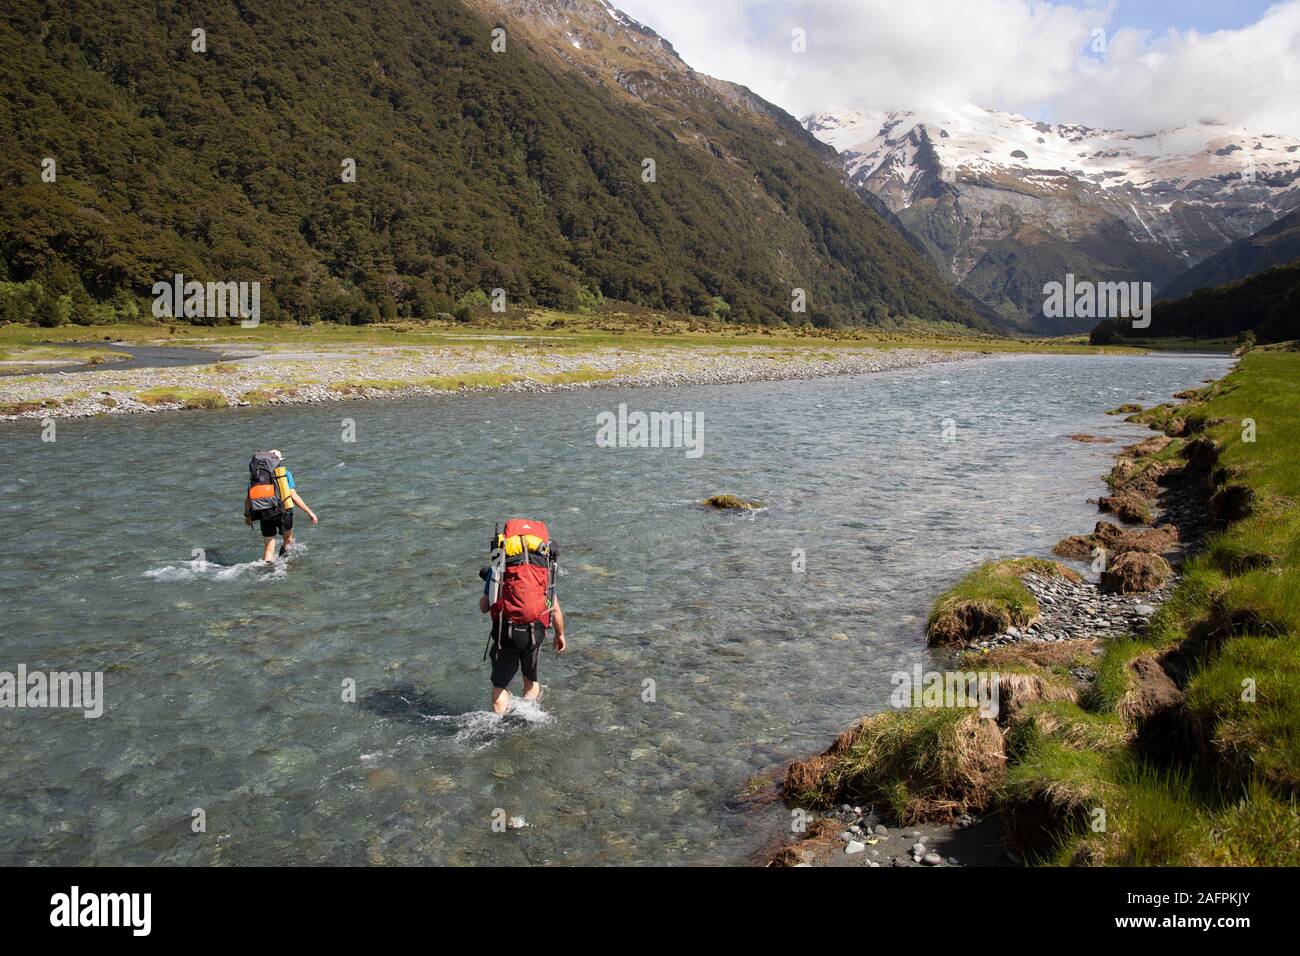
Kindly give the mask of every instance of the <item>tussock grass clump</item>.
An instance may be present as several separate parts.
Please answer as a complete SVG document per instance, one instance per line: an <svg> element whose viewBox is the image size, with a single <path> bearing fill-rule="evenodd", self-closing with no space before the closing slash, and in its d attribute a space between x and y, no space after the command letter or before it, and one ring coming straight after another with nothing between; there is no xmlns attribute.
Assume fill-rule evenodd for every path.
<svg viewBox="0 0 1300 956"><path fill-rule="evenodd" d="M187 408L202 408L209 409L224 408L228 404L220 392L201 389L173 388L164 386L151 389L139 393L134 397L143 404L154 406L167 405L180 405Z"/></svg>
<svg viewBox="0 0 1300 956"><path fill-rule="evenodd" d="M1055 644L1012 644L986 651L966 651L958 658L962 672L996 673L997 707L996 719L1003 727L1026 708L1042 701L1059 701L1078 702L1078 689L1069 668L1081 665L1089 654L1067 644L1082 644L1093 645L1092 641L1067 642L1066 646Z"/></svg>
<svg viewBox="0 0 1300 956"><path fill-rule="evenodd" d="M1163 458L1172 457L1181 446L1181 442L1168 436L1159 435L1149 437L1132 445L1124 447L1123 454L1129 458L1144 458L1156 456Z"/></svg>
<svg viewBox="0 0 1300 956"><path fill-rule="evenodd" d="M1135 498L1155 498L1159 493L1162 482L1168 481L1167 476L1178 470L1179 466L1175 463L1153 459L1140 459L1120 458L1108 474L1106 480L1113 492Z"/></svg>
<svg viewBox="0 0 1300 956"><path fill-rule="evenodd" d="M1080 579L1077 573L1055 562L1037 558L1019 558L986 563L969 574L939 598L927 622L927 635L931 646L959 645L1000 632L1011 626L1024 627L1038 619L1039 607L1033 596L1020 580L1022 575L1032 572L1044 577L1063 577L1075 581Z"/></svg>
<svg viewBox="0 0 1300 956"><path fill-rule="evenodd" d="M1102 573L1100 587L1103 592L1112 593L1131 594L1148 592L1160 587L1168 581L1173 572L1169 562L1159 555L1137 550L1122 552L1113 559Z"/></svg>
<svg viewBox="0 0 1300 956"><path fill-rule="evenodd" d="M1117 758L1105 751L1072 747L1058 741L1042 740L1009 768L1000 801L1007 842L1026 862L1042 862L1067 850L1073 840L1085 831L1095 811L1113 800L1114 790L1112 763Z"/></svg>
<svg viewBox="0 0 1300 956"><path fill-rule="evenodd" d="M1024 708L1011 722L1005 734L1006 748L1010 760L1017 763L1043 743L1050 742L1075 750L1102 750L1121 747L1131 738L1131 730L1116 716L1090 713L1069 700L1038 701Z"/></svg>
<svg viewBox="0 0 1300 956"><path fill-rule="evenodd" d="M1243 636L1226 643L1217 659L1194 676L1187 688L1188 708L1203 727L1208 750L1205 757L1225 785L1235 788L1244 787L1255 774L1279 792L1292 797L1300 796L1300 682L1300 642L1272 637Z"/></svg>
<svg viewBox="0 0 1300 956"><path fill-rule="evenodd" d="M1278 570L1264 568L1248 571L1231 577L1213 604L1212 618L1217 630L1233 634L1252 632L1273 635L1300 635L1300 576L1294 568Z"/></svg>
<svg viewBox="0 0 1300 956"><path fill-rule="evenodd" d="M1178 528L1171 524L1139 529L1124 529L1108 522L1099 522L1095 533L1084 535L1073 535L1061 540L1053 549L1053 553L1064 558L1083 561L1091 557L1094 549L1100 548L1115 556L1128 552L1143 552L1149 554L1160 554L1173 550L1179 542Z"/></svg>
<svg viewBox="0 0 1300 956"><path fill-rule="evenodd" d="M1147 866L1182 866L1206 854L1212 846L1212 832L1208 815L1198 798L1191 775L1184 769L1162 770L1137 760L1113 757L1108 760L1106 793L1096 808L1104 812L1104 828L1094 827L1092 817L1079 842L1072 846L1066 841L1056 862L1080 865Z"/></svg>
<svg viewBox="0 0 1300 956"><path fill-rule="evenodd" d="M792 765L786 776L785 798L804 807L827 808L841 802L866 802L888 807L893 818L906 825L929 821L950 821L964 813L987 810L1006 771L1002 734L995 722L965 708L921 708L881 713L867 719L837 741L824 755Z"/></svg>
<svg viewBox="0 0 1300 956"><path fill-rule="evenodd" d="M1209 802L1187 769L1165 770L1131 759L1109 755L1098 768L1103 785L1093 808L1104 811L1104 830L1094 830L1091 815L1082 824L1057 829L1055 852L1047 854L1044 862L1096 866L1295 866L1300 859L1300 816L1294 799L1280 798L1261 783L1253 783L1225 803Z"/></svg>
<svg viewBox="0 0 1300 956"><path fill-rule="evenodd" d="M1218 570L1229 576L1238 575L1253 570L1281 565L1286 557L1288 549L1297 546L1289 533L1288 516L1276 502L1270 505L1266 513L1257 512L1248 520L1240 522L1227 531L1213 536L1207 543L1205 550L1206 559Z"/></svg>
<svg viewBox="0 0 1300 956"><path fill-rule="evenodd" d="M1145 410L1136 412L1127 416L1125 421L1138 424L1145 424L1154 429L1162 432L1168 437L1180 437L1186 435L1188 431L1186 418L1188 407L1163 403Z"/></svg>
<svg viewBox="0 0 1300 956"><path fill-rule="evenodd" d="M1176 525L1166 524L1144 529L1126 530L1110 542L1109 548L1113 553L1138 552L1157 554L1173 549L1179 542L1179 533Z"/></svg>
<svg viewBox="0 0 1300 956"><path fill-rule="evenodd" d="M1038 668L1026 669L1002 669L997 672L998 684L999 723L1004 724L1012 720L1027 707L1044 702L1067 702L1076 705L1080 697L1073 681L1068 677Z"/></svg>
<svg viewBox="0 0 1300 956"><path fill-rule="evenodd" d="M1099 508L1104 512L1114 513L1121 520L1128 523L1149 525L1153 523L1153 519L1148 502L1143 498L1134 494L1125 492L1110 496L1105 496L1099 499Z"/></svg>
<svg viewBox="0 0 1300 956"><path fill-rule="evenodd" d="M1194 865L1221 866L1300 866L1300 808L1295 797L1280 798L1262 784L1252 782L1243 798L1216 813L1210 820L1210 841L1187 861Z"/></svg>
<svg viewBox="0 0 1300 956"><path fill-rule="evenodd" d="M1124 690L1115 704L1114 712L1128 724L1136 725L1182 703L1183 695L1154 653L1148 651L1131 658L1124 665Z"/></svg>
<svg viewBox="0 0 1300 956"><path fill-rule="evenodd" d="M1141 655L1151 653L1154 647L1149 634L1141 638L1131 636L1107 641L1096 666L1096 675L1084 696L1082 702L1087 709L1100 714L1114 713L1129 687L1129 663Z"/></svg>

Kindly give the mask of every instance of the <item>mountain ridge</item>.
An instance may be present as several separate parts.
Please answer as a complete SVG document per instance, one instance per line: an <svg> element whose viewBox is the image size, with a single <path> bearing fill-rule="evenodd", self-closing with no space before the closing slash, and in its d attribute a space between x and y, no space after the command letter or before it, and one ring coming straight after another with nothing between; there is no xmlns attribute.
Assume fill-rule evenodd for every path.
<svg viewBox="0 0 1300 956"><path fill-rule="evenodd" d="M1300 207L1280 218L1249 237L1237 240L1220 252L1204 260L1160 290L1158 299L1175 299L1192 294L1201 289L1212 288L1250 277L1272 267L1290 264L1300 259Z"/></svg>
<svg viewBox="0 0 1300 956"><path fill-rule="evenodd" d="M835 110L805 115L803 125L838 151L851 182L879 197L926 246L934 262L948 277L998 311L1006 321L1028 332L1081 332L1080 323L1053 324L1042 316L1042 286L1071 272L1098 281L1148 281L1160 289L1196 263L1300 206L1300 139L1208 126L1143 133L1093 129L1079 124L1050 124L966 104L950 110L882 112Z"/></svg>

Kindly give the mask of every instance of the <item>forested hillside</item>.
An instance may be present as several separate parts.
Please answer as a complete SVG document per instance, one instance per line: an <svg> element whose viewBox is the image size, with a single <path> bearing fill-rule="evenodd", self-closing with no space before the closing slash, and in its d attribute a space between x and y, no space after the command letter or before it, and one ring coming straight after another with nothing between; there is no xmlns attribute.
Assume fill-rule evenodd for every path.
<svg viewBox="0 0 1300 956"><path fill-rule="evenodd" d="M75 0L31 3L8 9L0 22L0 132L7 147L0 155L0 319L61 323L122 320L147 310L151 285L179 273L197 280L262 282L262 316L360 323L396 317L425 318L484 302L485 292L503 287L511 303L573 308L607 298L736 321L890 324L906 317L986 327L985 321L947 289L921 255L854 196L818 149L790 131L789 117L732 108L723 95L682 104L680 113L641 109L517 39L500 52L491 50L493 21L451 0L293 3L269 0L222 4ZM807 313L791 313L792 288L807 290ZM655 159L655 182L642 181L644 158ZM344 182L344 162L355 160L356 182ZM204 30L205 52L193 51L195 29ZM54 182L42 178L46 158L54 160Z"/></svg>
<svg viewBox="0 0 1300 956"><path fill-rule="evenodd" d="M1147 333L1159 336L1218 338L1253 332L1260 342L1274 342L1300 339L1300 261L1289 265L1272 268L1249 278L1212 289L1204 289L1177 301L1157 303L1153 310L1151 327Z"/></svg>

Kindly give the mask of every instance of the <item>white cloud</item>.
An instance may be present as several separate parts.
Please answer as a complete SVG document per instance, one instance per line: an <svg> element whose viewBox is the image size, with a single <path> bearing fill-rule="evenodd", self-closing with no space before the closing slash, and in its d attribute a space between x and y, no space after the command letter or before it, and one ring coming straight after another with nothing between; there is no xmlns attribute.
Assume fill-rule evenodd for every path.
<svg viewBox="0 0 1300 956"><path fill-rule="evenodd" d="M1106 54L1092 53L1094 30L1112 30L1113 8L1108 2L1080 6L1031 0L623 0L615 4L664 35L693 67L742 84L796 114L842 106L878 109L922 108L968 102L1056 120L1143 131L1212 119L1234 126L1300 136L1300 0L1278 3L1254 23L1238 29L1206 33L1170 31L1161 35L1120 28L1106 34ZM790 47L794 28L806 31L808 51L796 54Z"/></svg>

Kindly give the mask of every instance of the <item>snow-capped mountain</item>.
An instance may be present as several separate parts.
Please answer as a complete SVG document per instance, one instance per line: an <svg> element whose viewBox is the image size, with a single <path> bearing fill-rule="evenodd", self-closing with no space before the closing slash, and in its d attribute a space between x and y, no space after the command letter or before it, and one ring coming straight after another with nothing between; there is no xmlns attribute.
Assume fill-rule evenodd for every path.
<svg viewBox="0 0 1300 956"><path fill-rule="evenodd" d="M1157 289L1235 240L1250 236L1300 204L1300 139L1214 125L1199 125L1143 134L1041 122L968 104L951 110L888 112L841 110L812 114L802 121L809 131L839 151L850 181L877 197L923 242L933 257L960 285L1017 324L1036 331L1072 331L1076 328L1044 326L1041 314L1042 285L1069 272L1098 281L1151 281Z"/></svg>

